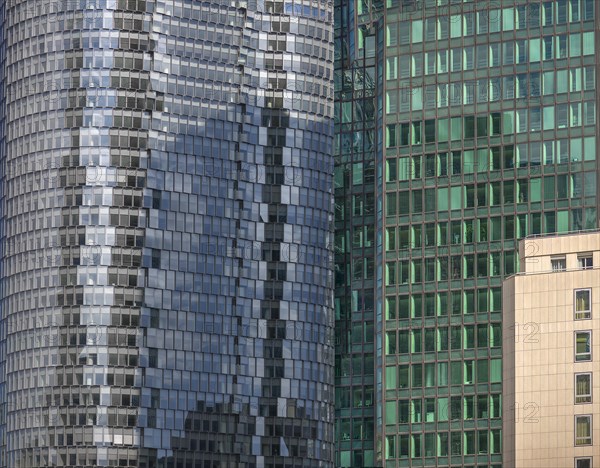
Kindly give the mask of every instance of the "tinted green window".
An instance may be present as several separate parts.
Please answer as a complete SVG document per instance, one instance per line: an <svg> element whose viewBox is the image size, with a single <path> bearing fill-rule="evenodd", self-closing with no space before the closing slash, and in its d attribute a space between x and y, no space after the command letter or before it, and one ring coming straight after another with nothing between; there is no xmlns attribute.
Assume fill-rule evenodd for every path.
<svg viewBox="0 0 600 468"><path fill-rule="evenodd" d="M595 160L596 158L596 144L595 137L587 137L585 138L584 139L584 158L586 161L591 160Z"/></svg>
<svg viewBox="0 0 600 468"><path fill-rule="evenodd" d="M547 176L543 178L544 184L544 200L551 200L555 198L556 192L555 184L555 180L554 176Z"/></svg>
<svg viewBox="0 0 600 468"><path fill-rule="evenodd" d="M394 401L387 401L386 404L386 424L396 424L397 420L396 402Z"/></svg>
<svg viewBox="0 0 600 468"><path fill-rule="evenodd" d="M397 212L401 215L405 215L409 213L410 209L409 198L410 200L410 192L408 191L404 191L406 192L401 192L397 194L398 204L399 211ZM388 214L390 214L389 212L388 210Z"/></svg>
<svg viewBox="0 0 600 468"><path fill-rule="evenodd" d="M489 364L487 359L482 359L477 361L477 382L480 383L487 383L488 381L488 366Z"/></svg>
<svg viewBox="0 0 600 468"><path fill-rule="evenodd" d="M533 202L537 202L541 200L541 178L530 179L530 200Z"/></svg>
<svg viewBox="0 0 600 468"><path fill-rule="evenodd" d="M448 384L448 363L446 362L441 362L439 363L438 364L438 386L447 386ZM444 349L447 349L447 345L446 348Z"/></svg>
<svg viewBox="0 0 600 468"><path fill-rule="evenodd" d="M505 111L503 114L503 133L507 134L511 134L514 133L514 111Z"/></svg>
<svg viewBox="0 0 600 468"><path fill-rule="evenodd" d="M474 138L475 134L475 117L473 116L468 116L464 117L464 135L465 139Z"/></svg>
<svg viewBox="0 0 600 468"><path fill-rule="evenodd" d="M387 197L386 202L386 212L388 216L392 216L396 214L396 198L397 194L395 193L389 193L385 196Z"/></svg>
<svg viewBox="0 0 600 468"><path fill-rule="evenodd" d="M409 144L409 136L410 124L408 123L401 123L399 126L399 143L401 146L405 146Z"/></svg>
<svg viewBox="0 0 600 468"><path fill-rule="evenodd" d="M438 141L442 142L448 140L449 136L448 128L449 124L449 119L440 119L437 121L438 133Z"/></svg>
<svg viewBox="0 0 600 468"><path fill-rule="evenodd" d="M451 139L454 140L461 140L462 138L462 120L460 117L456 117L451 119Z"/></svg>
<svg viewBox="0 0 600 468"><path fill-rule="evenodd" d="M438 421L447 421L448 419L448 398L443 397L445 398L438 398Z"/></svg>
<svg viewBox="0 0 600 468"><path fill-rule="evenodd" d="M490 382L493 383L498 383L502 381L502 360L500 359L494 359L490 360Z"/></svg>
<svg viewBox="0 0 600 468"><path fill-rule="evenodd" d="M447 211L448 209L448 200L449 196L448 192L448 188L441 188L439 189L438 190L438 211Z"/></svg>
<svg viewBox="0 0 600 468"><path fill-rule="evenodd" d="M541 56L540 51L540 39L538 38L533 38L529 40L529 54L530 62L536 62L540 61Z"/></svg>
<svg viewBox="0 0 600 468"><path fill-rule="evenodd" d="M594 49L595 43L594 32L584 32L583 35L583 55L589 55L594 54Z"/></svg>
<svg viewBox="0 0 600 468"><path fill-rule="evenodd" d="M462 384L462 362L458 361L454 361L450 363L451 365L451 385L458 385Z"/></svg>
<svg viewBox="0 0 600 468"><path fill-rule="evenodd" d="M436 140L436 121L434 120L426 120L425 123L425 141L426 143L431 142L435 142Z"/></svg>
<svg viewBox="0 0 600 468"><path fill-rule="evenodd" d="M568 232L569 228L569 212L567 211L559 211L557 214L556 225L557 223L556 230L558 232L563 233Z"/></svg>
<svg viewBox="0 0 600 468"><path fill-rule="evenodd" d="M465 174L472 173L475 171L475 167L474 152L473 150L467 150L463 152L463 171Z"/></svg>

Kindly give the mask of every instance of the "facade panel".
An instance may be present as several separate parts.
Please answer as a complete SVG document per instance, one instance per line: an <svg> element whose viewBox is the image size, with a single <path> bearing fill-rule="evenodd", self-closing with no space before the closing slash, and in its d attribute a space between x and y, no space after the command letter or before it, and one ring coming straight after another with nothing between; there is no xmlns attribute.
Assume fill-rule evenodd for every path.
<svg viewBox="0 0 600 468"><path fill-rule="evenodd" d="M519 242L519 250L522 261L519 272L505 280L503 284L504 318L503 329L503 396L503 461L505 466L530 467L591 467L600 457L597 439L599 433L598 418L598 401L599 395L595 362L599 351L597 332L599 287L600 235L596 229L585 233L532 237ZM564 262L564 268L556 270L551 263L559 258ZM588 259L584 265L580 260L584 258Z"/></svg>

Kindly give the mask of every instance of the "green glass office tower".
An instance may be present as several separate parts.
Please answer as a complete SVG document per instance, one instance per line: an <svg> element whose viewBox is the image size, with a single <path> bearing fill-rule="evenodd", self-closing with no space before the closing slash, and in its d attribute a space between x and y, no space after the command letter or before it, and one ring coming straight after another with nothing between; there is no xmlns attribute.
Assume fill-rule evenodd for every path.
<svg viewBox="0 0 600 468"><path fill-rule="evenodd" d="M599 64L596 47L597 6L593 0L522 1L368 0L358 2L342 1L337 10L336 100L338 119L336 140L338 273L336 291L338 313L337 344L337 459L339 466L403 466L502 467L502 437L501 280L518 270L517 240L529 235L597 228L598 195L596 70Z"/></svg>

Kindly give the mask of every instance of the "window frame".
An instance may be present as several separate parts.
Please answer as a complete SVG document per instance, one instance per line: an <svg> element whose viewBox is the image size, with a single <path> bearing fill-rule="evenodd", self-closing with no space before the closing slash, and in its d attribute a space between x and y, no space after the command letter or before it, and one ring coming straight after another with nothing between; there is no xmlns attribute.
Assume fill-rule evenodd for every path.
<svg viewBox="0 0 600 468"><path fill-rule="evenodd" d="M587 254L585 255L578 255L578 268L582 270L593 269L593 255L591 254ZM586 264L582 265L582 260Z"/></svg>
<svg viewBox="0 0 600 468"><path fill-rule="evenodd" d="M579 288L574 290L574 320L588 320L592 318L592 288ZM589 309L580 311L577 309L578 305L577 298L577 294L584 291L588 291L588 299Z"/></svg>
<svg viewBox="0 0 600 468"><path fill-rule="evenodd" d="M580 461L590 461L589 468L593 468L593 457L578 457L576 458L575 459L575 468L579 468L578 463Z"/></svg>
<svg viewBox="0 0 600 468"><path fill-rule="evenodd" d="M574 416L575 420L574 443L575 447L588 446L593 446L593 414L579 414ZM585 418L589 419L589 426L590 430L589 439L589 443L577 443L578 439L577 432L577 424L579 418ZM585 440L588 440L587 436Z"/></svg>
<svg viewBox="0 0 600 468"><path fill-rule="evenodd" d="M592 341L592 330L576 330L574 333L575 343L575 347L574 352L575 350L574 361L575 363L582 362L588 362L592 361L592 352L593 348ZM577 350L577 338L578 334L582 334L584 333L589 335L589 358L587 359L577 359L578 355ZM588 353L584 353L586 354L580 354L585 357Z"/></svg>
<svg viewBox="0 0 600 468"><path fill-rule="evenodd" d="M593 377L592 372L583 372L581 373L576 373L574 376L574 394L575 404L589 404L593 402ZM577 390L578 385L577 378L580 376L589 376L589 395L578 395ZM578 398L588 398L589 396L589 400L583 401L578 401Z"/></svg>
<svg viewBox="0 0 600 468"><path fill-rule="evenodd" d="M557 272L566 271L566 257L562 256L563 257L552 257L551 260L551 264L552 270L553 272ZM558 261L562 262L563 267L559 268L555 268L555 262L560 262Z"/></svg>

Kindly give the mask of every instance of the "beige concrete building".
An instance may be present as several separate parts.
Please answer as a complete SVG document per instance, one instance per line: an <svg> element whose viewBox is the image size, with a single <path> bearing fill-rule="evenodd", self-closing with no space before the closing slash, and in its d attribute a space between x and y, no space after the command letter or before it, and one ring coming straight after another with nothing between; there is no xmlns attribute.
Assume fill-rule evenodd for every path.
<svg viewBox="0 0 600 468"><path fill-rule="evenodd" d="M520 273L506 279L503 286L503 462L504 468L600 468L600 231L551 236L524 239L519 245Z"/></svg>

